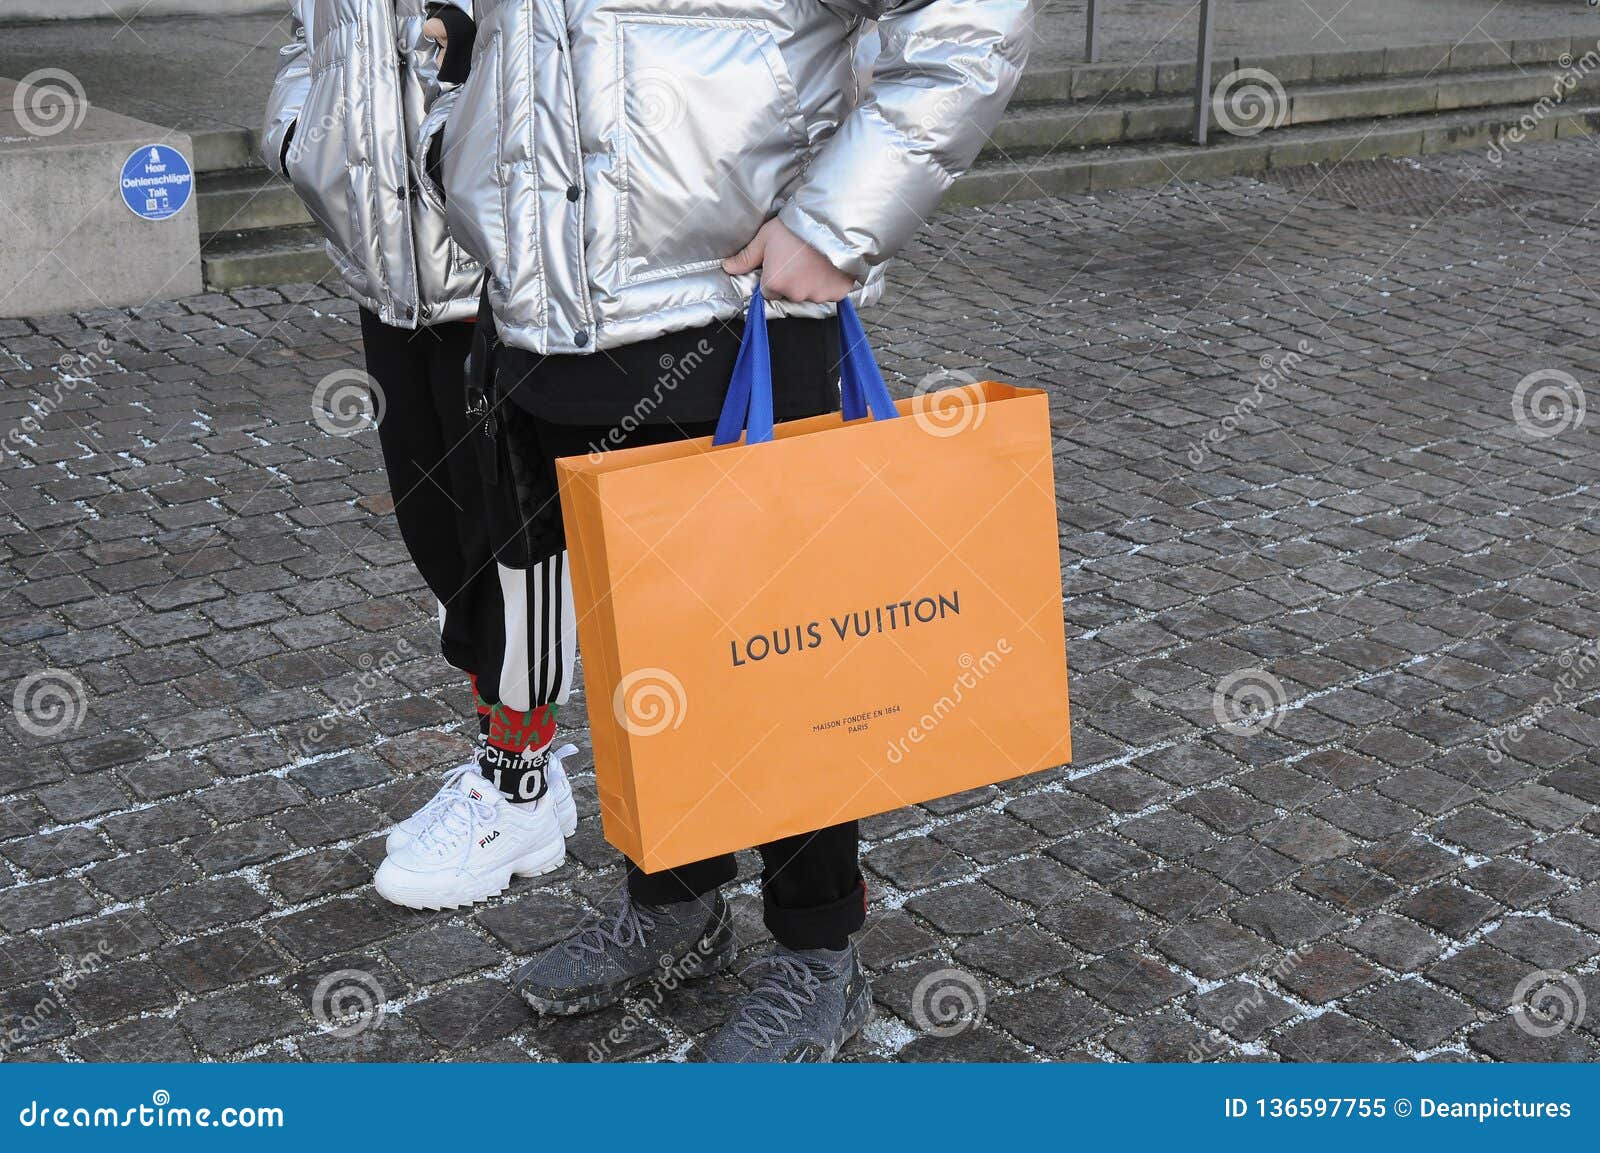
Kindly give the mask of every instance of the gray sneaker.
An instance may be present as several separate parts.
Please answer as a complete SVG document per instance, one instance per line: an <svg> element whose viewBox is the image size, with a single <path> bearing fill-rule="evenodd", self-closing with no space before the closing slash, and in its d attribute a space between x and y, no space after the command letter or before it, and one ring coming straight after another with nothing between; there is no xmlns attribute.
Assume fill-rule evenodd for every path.
<svg viewBox="0 0 1600 1153"><path fill-rule="evenodd" d="M729 910L719 894L668 906L648 906L634 903L625 889L577 930L521 967L512 981L517 992L537 1013L552 1015L570 1015L591 1012L613 1004L641 985L655 980L670 989L687 980L712 974L730 966L737 951Z"/></svg>
<svg viewBox="0 0 1600 1153"><path fill-rule="evenodd" d="M726 1024L705 1044L700 1057L710 1062L829 1062L866 1023L872 1014L872 998L853 943L842 951L812 950L798 951L775 945L774 951L745 972L756 978Z"/></svg>

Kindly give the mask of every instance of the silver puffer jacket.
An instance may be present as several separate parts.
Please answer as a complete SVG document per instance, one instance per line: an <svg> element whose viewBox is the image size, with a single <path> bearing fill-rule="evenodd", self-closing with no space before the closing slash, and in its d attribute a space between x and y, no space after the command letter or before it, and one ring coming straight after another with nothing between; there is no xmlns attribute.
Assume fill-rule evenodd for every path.
<svg viewBox="0 0 1600 1153"><path fill-rule="evenodd" d="M272 170L288 177L325 234L330 257L356 299L386 323L407 328L470 317L475 311L482 278L482 267L451 241L441 210L416 192L409 162L428 111L440 95L435 46L423 37L424 0L293 0L293 41L281 50L281 63L267 109L261 156ZM472 0L449 0L471 14Z"/></svg>
<svg viewBox="0 0 1600 1153"><path fill-rule="evenodd" d="M418 176L429 197L447 200L451 232L489 271L489 295L504 340L540 354L593 352L736 316L749 298L754 278L731 278L720 269L773 215L862 284L857 298L869 302L881 292L882 263L907 241L974 157L1004 110L1022 71L1032 34L1029 0L478 0L478 31L469 81L440 100L422 133L443 132L443 191ZM875 19L881 44L869 86L858 94L853 49L865 23ZM773 307L773 315L828 315L832 305Z"/></svg>

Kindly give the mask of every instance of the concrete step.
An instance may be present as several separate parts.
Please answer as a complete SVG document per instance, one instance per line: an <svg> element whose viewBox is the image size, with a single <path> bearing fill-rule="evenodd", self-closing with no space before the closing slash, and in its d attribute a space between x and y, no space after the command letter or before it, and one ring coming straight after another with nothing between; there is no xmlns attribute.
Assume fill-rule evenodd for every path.
<svg viewBox="0 0 1600 1153"><path fill-rule="evenodd" d="M1498 44L1485 41L1398 46L1381 49L1292 53L1230 55L1220 51L1213 61L1213 78L1219 80L1232 71L1249 68L1267 71L1285 85L1364 81L1390 78L1428 76L1506 67L1560 64L1563 57L1580 58L1595 47L1594 38L1560 36ZM1024 77L1018 91L1018 101L1096 100L1108 96L1191 95L1196 75L1193 59L1172 61L1111 62L1032 67Z"/></svg>
<svg viewBox="0 0 1600 1153"><path fill-rule="evenodd" d="M197 175L235 170L259 166L258 146L259 134L247 129L228 126L203 126L188 129L194 152L194 168Z"/></svg>
<svg viewBox="0 0 1600 1153"><path fill-rule="evenodd" d="M1600 101L1572 101L1528 127L1522 123L1527 110L1515 107L1352 120L1277 129L1252 137L1223 137L1204 147L1181 143L1130 143L1049 151L981 161L953 186L943 202L948 208L1098 191L1111 188L1253 174L1273 169L1356 160L1457 151L1516 147L1503 141L1506 131L1517 127L1522 140L1591 136L1600 130Z"/></svg>
<svg viewBox="0 0 1600 1153"><path fill-rule="evenodd" d="M292 187L285 181L259 168L207 173L198 180L198 190L201 235L206 236L227 231L248 231L311 223L312 219Z"/></svg>
<svg viewBox="0 0 1600 1153"><path fill-rule="evenodd" d="M1230 118L1249 127L1277 127L1532 103L1551 96L1562 73L1548 65L1453 72L1433 76L1272 87L1246 79L1240 83L1269 97L1271 109L1260 104L1229 110L1221 88L1213 102L1211 125L1221 135ZM1091 104L1081 101L1027 102L1012 106L993 134L984 154L995 157L1036 150L1120 143L1185 139L1193 132L1193 95L1181 99L1143 98L1104 99ZM1573 78L1574 87L1565 93L1565 101L1600 93L1599 71ZM1235 87L1236 96L1247 89Z"/></svg>
<svg viewBox="0 0 1600 1153"><path fill-rule="evenodd" d="M1025 76L1016 101L993 136L990 152L1187 137L1192 128L1193 64L1138 66L1093 65L1080 69L1031 72ZM1520 66L1445 69L1430 76L1402 76L1318 81L1309 74L1313 64L1332 72L1340 58L1368 58L1368 53L1306 54L1302 67L1284 68L1282 61L1301 62L1301 57L1263 57L1245 66L1267 68L1284 86L1289 105L1285 123L1302 124L1370 116L1396 115L1534 101L1551 94L1560 69L1549 60L1531 60ZM193 135L196 169L203 190L209 175L259 167L257 134L244 129L198 129ZM1426 49L1390 49L1391 63L1401 66L1427 57ZM1576 78L1578 93L1600 90L1600 70ZM1550 52L1569 41L1531 42ZM1471 45L1471 55L1462 59L1481 59L1483 45ZM1163 100L1144 89L1171 94ZM202 233L224 227L209 228L202 218ZM1084 80L1091 75L1105 85ZM1440 49L1447 59L1450 45Z"/></svg>
<svg viewBox="0 0 1600 1153"><path fill-rule="evenodd" d="M1228 135L1221 101L1214 101L1212 145L1200 149L1188 143L1193 113L1190 98L1137 97L1021 101L1008 112L976 165L949 193L946 204L961 206L1150 183L1260 172L1272 168L1487 146L1553 94L1559 72L1543 61L1531 60L1521 67L1459 68L1436 75L1357 80L1285 80L1268 124L1256 135ZM319 279L331 270L320 237L291 188L259 167L237 166L230 170L204 171L198 179L205 283L215 289ZM1534 138L1600 126L1600 69L1575 79L1530 135ZM208 156L226 157L254 147L253 133L210 133ZM1253 131L1262 121L1246 107L1241 113Z"/></svg>
<svg viewBox="0 0 1600 1153"><path fill-rule="evenodd" d="M1550 37L1497 45L1491 42L1443 43L1363 50L1244 55L1219 54L1213 64L1215 80L1239 68L1267 70L1285 86L1345 83L1420 76L1436 77L1492 69L1557 65L1563 56L1581 57L1596 46L1592 38ZM1018 104L1152 96L1191 98L1195 72L1193 60L1154 62L1112 62L1034 67L1023 77L1017 96ZM185 126L193 142L195 167L198 174L256 166L259 133L249 129L213 123Z"/></svg>
<svg viewBox="0 0 1600 1153"><path fill-rule="evenodd" d="M248 286L317 281L332 272L320 232L315 226L304 225L249 232L225 232L206 238L201 251L205 284L208 290L225 290Z"/></svg>
<svg viewBox="0 0 1600 1153"><path fill-rule="evenodd" d="M956 208L1141 185L1242 175L1313 164L1479 149L1488 153L1510 128L1518 128L1525 140L1600 134L1600 102L1571 102L1528 129L1518 127L1525 113L1519 108L1442 112L1290 126L1246 138L1221 137L1205 148L1183 143L1145 142L1058 149L1000 159L983 159L946 194L944 207ZM332 270L317 228L299 225L248 232L225 232L205 239L202 252L206 287L213 290L320 279Z"/></svg>
<svg viewBox="0 0 1600 1153"><path fill-rule="evenodd" d="M1547 72L1564 58L1579 58L1596 46L1589 38L1551 37L1498 45L1481 41L1458 44L1443 43L1382 49L1255 55L1218 55L1213 66L1216 81L1237 69L1252 68L1267 71L1288 88L1309 84L1336 85L1420 77L1440 79L1462 73L1521 69ZM1193 60L1160 62L1080 64L1029 68L1018 90L1014 112L1026 112L1025 105L1158 96L1191 100L1195 74ZM230 171L258 165L259 133L250 129L219 125L187 127L192 140L196 173Z"/></svg>

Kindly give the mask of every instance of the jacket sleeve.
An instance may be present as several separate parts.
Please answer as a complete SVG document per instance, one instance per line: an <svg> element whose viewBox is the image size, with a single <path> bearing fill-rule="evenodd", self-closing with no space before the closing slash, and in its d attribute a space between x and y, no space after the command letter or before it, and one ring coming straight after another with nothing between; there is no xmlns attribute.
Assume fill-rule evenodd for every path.
<svg viewBox="0 0 1600 1153"><path fill-rule="evenodd" d="M779 214L779 220L843 271L863 281L872 268L888 259L911 238L955 179L968 168L998 122L1020 78L1032 40L1033 0L822 0L848 19L877 19L881 45L871 84L860 103L817 154L799 188Z"/></svg>
<svg viewBox="0 0 1600 1153"><path fill-rule="evenodd" d="M279 175L286 175L284 168L285 150L307 96L311 84L308 34L309 0L293 0L291 19L292 40L279 50L279 67L267 104L261 147L261 157L271 171Z"/></svg>

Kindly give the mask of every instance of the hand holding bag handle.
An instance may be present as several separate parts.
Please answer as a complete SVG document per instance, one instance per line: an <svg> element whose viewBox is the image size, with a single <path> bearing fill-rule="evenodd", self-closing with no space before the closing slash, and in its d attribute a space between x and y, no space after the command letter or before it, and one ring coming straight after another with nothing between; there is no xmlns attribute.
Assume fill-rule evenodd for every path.
<svg viewBox="0 0 1600 1153"><path fill-rule="evenodd" d="M744 336L713 443L720 447L738 442L742 432L747 432L746 444L767 443L773 439L772 374L764 298L758 284L749 304ZM859 318L848 297L838 303L838 319L840 327L842 416L849 422L870 414L877 420L891 419L899 415L872 353Z"/></svg>

